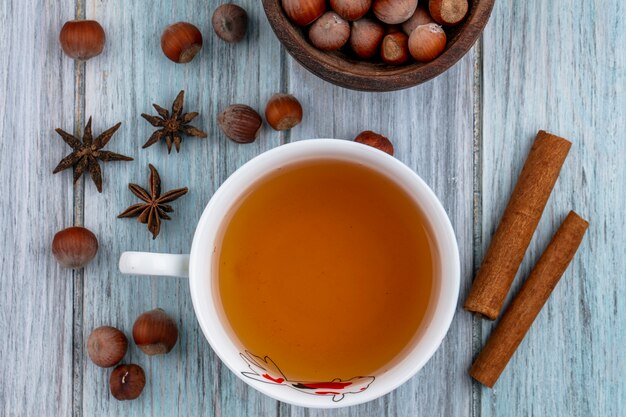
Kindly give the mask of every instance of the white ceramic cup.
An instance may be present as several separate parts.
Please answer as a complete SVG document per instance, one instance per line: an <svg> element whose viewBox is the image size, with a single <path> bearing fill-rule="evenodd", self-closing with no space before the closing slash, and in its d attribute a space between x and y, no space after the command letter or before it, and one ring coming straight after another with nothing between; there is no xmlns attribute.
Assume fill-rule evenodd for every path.
<svg viewBox="0 0 626 417"><path fill-rule="evenodd" d="M213 349L227 367L249 385L272 398L298 406L320 408L331 408L355 405L381 397L405 382L424 366L440 345L452 321L458 298L460 275L459 255L455 235L445 211L435 195L419 176L398 160L376 149L353 142L331 139L313 139L280 146L255 157L232 174L215 193L205 208L196 228L190 255L159 254L139 252L124 252L120 258L119 267L122 273L168 276L188 276L193 304L200 327ZM360 376L346 380L320 381L292 381L279 371L280 358L271 357L271 352L255 352L258 356L246 351L233 334L220 304L216 271L219 240L225 223L240 198L262 178L286 166L312 160L344 160L362 164L383 174L403 188L414 200L426 222L426 227L432 242L435 279L431 299L423 322L413 339L384 372L377 375Z"/></svg>

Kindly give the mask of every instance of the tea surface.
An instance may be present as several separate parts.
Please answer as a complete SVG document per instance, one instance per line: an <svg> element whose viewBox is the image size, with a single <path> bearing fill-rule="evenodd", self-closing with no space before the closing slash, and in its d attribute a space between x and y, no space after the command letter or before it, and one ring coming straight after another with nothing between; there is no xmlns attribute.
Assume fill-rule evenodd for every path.
<svg viewBox="0 0 626 417"><path fill-rule="evenodd" d="M219 292L223 309L233 330L246 349L259 356L269 356L290 380L320 381L369 375L382 368L396 357L414 336L425 314L431 293L433 261L429 241L421 215L411 199L402 189L380 174L360 165L337 161L323 161L289 167L265 179L242 199L225 229L219 255Z"/></svg>

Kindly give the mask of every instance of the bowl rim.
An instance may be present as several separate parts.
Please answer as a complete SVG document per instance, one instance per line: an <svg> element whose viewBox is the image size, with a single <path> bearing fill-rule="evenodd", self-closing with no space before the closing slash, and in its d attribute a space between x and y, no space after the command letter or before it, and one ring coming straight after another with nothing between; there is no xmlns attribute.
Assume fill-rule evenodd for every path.
<svg viewBox="0 0 626 417"><path fill-rule="evenodd" d="M333 61L337 59L337 55L318 50L306 40L302 43L303 37L300 32L300 28L291 22L286 15L279 0L262 0L265 13L274 32L289 54L303 66L311 72L326 81L339 86L362 91L395 91L415 86L436 77L450 68L464 56L472 47L482 32L488 21L496 0L472 0L468 17L459 27L460 31L453 41L439 57L430 62L422 64L417 63L399 67L395 70L390 69L371 74L351 73L337 67Z"/></svg>

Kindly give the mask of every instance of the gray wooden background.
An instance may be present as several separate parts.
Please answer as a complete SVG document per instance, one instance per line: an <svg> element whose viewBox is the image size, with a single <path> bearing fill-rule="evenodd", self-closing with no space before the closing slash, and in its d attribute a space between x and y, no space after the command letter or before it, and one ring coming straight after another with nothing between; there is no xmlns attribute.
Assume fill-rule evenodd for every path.
<svg viewBox="0 0 626 417"><path fill-rule="evenodd" d="M251 23L246 41L234 46L219 41L212 32L209 19L218 1L2 0L0 6L0 240L0 416L305 416L621 416L626 405L626 10L623 0L557 1L497 1L490 23L476 47L450 71L430 82L403 92L380 94L358 93L331 86L305 71L286 54L270 30L258 0L237 0L248 9ZM259 153L286 142L315 137L352 138L364 128L382 132L395 142L398 158L420 174L441 199L455 227L462 261L461 305L538 128L570 138L574 144L514 286L518 287L568 211L573 208L592 223L580 251L494 390L475 385L465 372L493 326L459 309L443 346L419 374L388 396L358 407L331 411L298 409L264 397L237 379L217 360L196 324L185 280L121 276L117 270L118 254L127 249L183 253L189 250L195 223L213 192L235 169ZM132 402L115 402L108 393L108 372L94 366L86 357L84 343L92 328L107 323L129 331L137 314L157 306L166 309L180 323L181 337L172 354L148 358L132 346L127 359L145 367L149 381L141 398ZM69 171L53 176L50 171L69 150L52 129L80 130L90 114L97 133L119 121L123 124L108 148L135 157L132 163L110 163L104 166L104 193L98 194L90 180L73 186ZM301 98L306 120L290 133L278 134L266 127L254 145L236 145L220 134L214 117L230 103L245 103L261 110L272 92L287 91ZM125 187L129 181L146 184L149 161L159 169L167 189L188 185L191 191L177 203L173 221L164 224L160 237L152 242L145 227L132 220L119 220L114 217L135 200ZM185 139L180 154L167 155L164 146L139 149L153 129L138 115L151 111L151 102L169 106L179 90L185 88L187 109L202 112L197 124L209 132L208 140ZM51 257L50 245L54 232L73 224L85 225L98 235L101 247L96 260L83 271L62 270ZM104 54L82 65L63 56L57 40L62 23L77 16L98 19L109 36ZM203 51L191 64L179 66L168 61L160 51L159 38L164 26L181 19L198 25L206 38Z"/></svg>

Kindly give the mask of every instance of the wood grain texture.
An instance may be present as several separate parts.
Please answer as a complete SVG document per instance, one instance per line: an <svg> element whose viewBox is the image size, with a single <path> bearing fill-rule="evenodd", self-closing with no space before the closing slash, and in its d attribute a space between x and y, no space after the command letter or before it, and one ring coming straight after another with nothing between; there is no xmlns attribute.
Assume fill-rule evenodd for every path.
<svg viewBox="0 0 626 417"><path fill-rule="evenodd" d="M545 129L574 142L510 295L514 294L571 208L590 222L590 227L577 255L493 390L482 389L481 409L483 417L564 415L573 416L621 416L626 405L626 373L623 347L626 340L626 263L625 218L623 214L626 203L626 55L626 33L623 29L623 19L626 14L624 2L616 0L582 2L575 8L563 2L545 2L533 0L524 2L497 2L493 17L484 34L482 212L484 251L503 211L537 129ZM492 325L484 323L483 340L489 334Z"/></svg>
<svg viewBox="0 0 626 417"><path fill-rule="evenodd" d="M265 19L260 1L237 1L249 11L251 26L245 42L231 46L216 39L209 18L218 1L150 2L7 0L0 2L0 50L11 52L0 64L0 182L1 235L0 284L0 416L111 416L177 415L302 417L443 415L450 416L620 416L626 404L626 371L622 348L626 342L626 242L626 220L622 212L626 204L626 32L621 25L626 9L620 0L587 1L574 8L564 2L497 2L483 40L482 56L469 55L441 77L401 93L369 94L344 90L321 81L287 57ZM362 129L378 130L393 139L398 158L419 173L441 198L458 235L463 269L459 309L441 349L417 376L384 398L358 407L330 411L299 409L268 399L247 386L221 364L198 329L185 280L121 276L117 270L118 254L129 249L188 253L196 220L215 189L239 166L261 152L285 142L317 136L351 139ZM574 144L511 292L515 293L568 211L573 208L592 223L580 251L494 389L482 389L467 376L472 354L489 333L492 325L474 321L460 307L469 287L475 262L481 260L538 129L545 129L572 140ZM180 322L180 342L168 356L149 358L132 346L126 360L144 366L148 381L144 395L135 402L117 403L108 393L108 371L96 367L86 358L83 342L94 327L104 324L118 325L129 335L135 316L159 305ZM51 170L69 149L52 131L56 126L69 130L91 114L95 132L123 122L109 148L136 158L135 162L104 165L104 192L99 195L91 182L72 188L70 171L52 177ZM214 120L220 110L231 103L245 103L261 110L272 92L290 91L303 101L305 121L291 132L276 134L265 127L257 143L239 146L223 137ZM160 237L154 242L145 227L134 220L119 220L114 217L134 201L127 182L147 183L149 161L161 172L165 189L188 185L191 192L174 204L173 221L164 223ZM139 149L153 130L138 114L152 111L151 103L169 106L180 89L187 90L185 108L201 112L196 124L210 134L208 139L185 138L180 154L167 155L164 145ZM48 254L53 233L84 217L84 222L100 238L100 253L82 274L59 269ZM63 56L56 40L63 21L74 18L75 10L101 22L108 36L105 52L82 67ZM204 51L190 64L179 66L168 61L158 48L162 28L181 19L197 24L205 37ZM472 91L475 75L481 86L482 101Z"/></svg>
<svg viewBox="0 0 626 417"><path fill-rule="evenodd" d="M449 71L429 83L401 92L378 94L356 92L333 86L317 78L289 58L289 91L301 99L305 116L304 122L291 131L290 140L324 137L352 140L361 130L372 130L387 136L394 144L396 157L417 172L436 193L450 217L460 246L462 277L462 287L458 310L449 332L442 346L418 375L384 398L359 406L332 411L316 411L290 407L280 415L301 416L391 416L432 415L463 416L469 414L471 395L471 383L465 372L471 361L471 316L463 313L461 307L471 281L472 267L472 159L467 156L472 154L472 109L473 53L470 53Z"/></svg>
<svg viewBox="0 0 626 417"><path fill-rule="evenodd" d="M243 383L219 361L202 335L194 315L187 281L183 279L122 276L118 271L117 260L122 251L133 250L179 253L188 253L197 220L213 192L234 170L254 156L280 143L279 136L266 129L254 144L238 145L225 138L218 127L215 119L220 110L232 103L244 103L260 109L272 93L280 89L280 47L254 0L238 2L249 11L251 25L246 40L236 45L227 44L217 38L210 24L212 12L219 2L173 2L163 1L125 3L123 8L117 1L87 2L86 16L99 20L109 35L106 51L86 66L86 116L94 115L94 129L101 130L121 120L123 125L108 146L112 149L134 157L135 162L110 164L104 167L104 193L98 194L92 184L87 184L85 192L85 224L101 238L102 255L85 276L83 335L85 339L94 327L107 323L124 329L129 337L135 317L146 310L161 306L179 323L180 337L177 346L168 355L153 357L144 355L132 344L126 360L144 366L147 378L146 390L137 401L123 403L113 400L108 393L108 371L96 367L87 359L84 363L82 415L101 416L119 415L152 416L197 415L260 416L277 415L277 402L266 398ZM164 222L159 237L153 241L146 227L133 219L116 219L116 215L136 200L126 187L129 182L147 185L149 162L156 166L161 176L163 191L188 185L189 193L173 203L172 221ZM201 113L192 124L208 133L208 139L184 138L180 153L167 154L164 142L140 149L155 128L140 117L141 113L155 114L151 104L156 103L169 108L180 89L186 90L184 109ZM182 65L169 61L160 50L160 35L165 26L178 21L187 21L197 25L204 37L204 47L191 63Z"/></svg>
<svg viewBox="0 0 626 417"><path fill-rule="evenodd" d="M46 415L67 416L72 412L72 300L74 278L72 272L59 267L51 255L50 245L55 232L72 224L71 172L52 176L52 170L69 149L54 131L55 126L73 131L73 62L63 57L57 38L63 20L74 15L73 4L49 3L38 0L8 0L0 3L0 50L6 52L0 63L0 186L1 237L0 250L0 359L0 416ZM40 383L45 384L42 390L33 389ZM40 11L34 20L32 10Z"/></svg>

